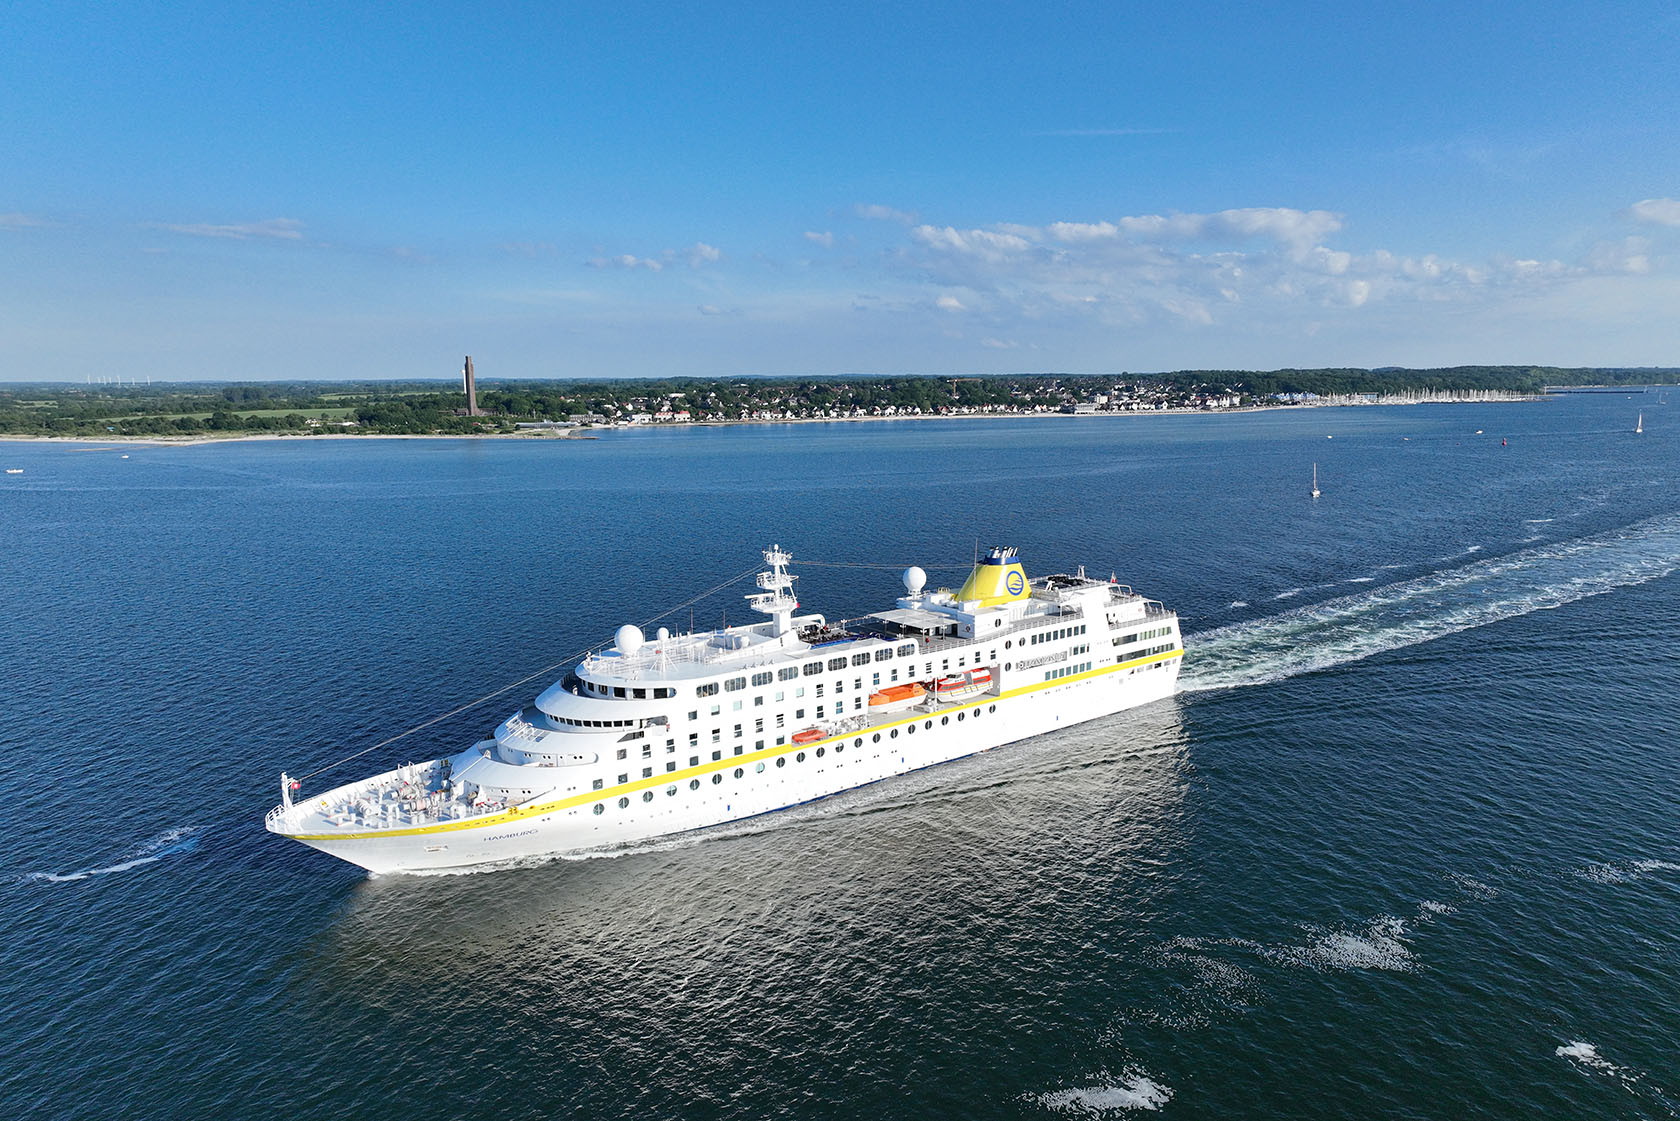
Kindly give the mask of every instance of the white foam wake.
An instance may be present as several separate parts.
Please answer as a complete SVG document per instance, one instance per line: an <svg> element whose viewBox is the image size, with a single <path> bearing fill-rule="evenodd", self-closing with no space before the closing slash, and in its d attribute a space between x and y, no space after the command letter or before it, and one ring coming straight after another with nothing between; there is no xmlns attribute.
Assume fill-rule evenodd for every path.
<svg viewBox="0 0 1680 1121"><path fill-rule="evenodd" d="M1574 870L1575 875L1596 883L1613 884L1632 882L1652 872L1667 872L1680 871L1680 865L1668 861L1652 859L1645 859L1626 862L1610 862L1592 863Z"/></svg>
<svg viewBox="0 0 1680 1121"><path fill-rule="evenodd" d="M1443 637L1457 632L1658 579L1680 569L1680 515L1664 515L1599 535L1544 545L1313 604L1262 619L1228 625L1190 636L1180 689L1196 691L1270 683Z"/></svg>
<svg viewBox="0 0 1680 1121"><path fill-rule="evenodd" d="M26 878L37 881L60 883L84 880L97 876L116 874L155 863L169 856L188 851L196 847L198 826L187 826L168 830L147 842L112 864L66 873L32 872Z"/></svg>
<svg viewBox="0 0 1680 1121"><path fill-rule="evenodd" d="M1037 1101L1046 1108L1057 1111L1088 1115L1097 1115L1120 1110L1159 1110L1171 1099L1173 1090L1135 1071L1127 1070L1118 1083L1071 1088L1037 1095Z"/></svg>
<svg viewBox="0 0 1680 1121"><path fill-rule="evenodd" d="M1596 1045L1582 1040L1571 1040L1555 1048L1555 1055L1568 1061L1589 1077L1602 1077L1610 1079L1637 1100L1659 1108L1670 1118L1680 1116L1675 1103L1663 1088L1655 1083L1645 1072L1613 1062L1602 1055Z"/></svg>

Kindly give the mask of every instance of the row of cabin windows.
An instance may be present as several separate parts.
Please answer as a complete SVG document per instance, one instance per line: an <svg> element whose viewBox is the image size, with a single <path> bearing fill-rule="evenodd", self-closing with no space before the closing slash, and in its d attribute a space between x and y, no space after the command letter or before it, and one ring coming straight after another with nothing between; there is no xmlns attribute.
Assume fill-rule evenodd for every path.
<svg viewBox="0 0 1680 1121"><path fill-rule="evenodd" d="M825 671L838 672L850 667L862 667L871 663L890 660L896 654L892 648L881 648L874 651L832 658L825 663L819 660L806 663L801 667L785 667L776 672L775 678L782 681L794 680L800 676L814 676ZM677 695L674 688L657 687L651 690L644 688L611 687L587 681L582 683L587 691L600 695L618 698L647 699L665 699ZM725 680L721 687L727 691L738 691L747 687L748 678L744 676ZM719 682L708 682L697 687L696 695L702 697L716 695L719 690ZM767 671L752 675L751 682L754 687L771 683L772 675ZM917 652L915 644L904 644L896 648L897 657L911 657Z"/></svg>
<svg viewBox="0 0 1680 1121"><path fill-rule="evenodd" d="M1122 652L1119 656L1121 660L1129 660L1137 658L1146 657L1176 649L1178 645L1174 642L1169 642L1139 650Z"/></svg>
<svg viewBox="0 0 1680 1121"><path fill-rule="evenodd" d="M579 727L602 728L635 727L640 721L632 720L592 721L560 717L552 717L559 723ZM870 689L897 682L901 679L898 668L894 667L890 672L888 682L883 682L881 672L872 673ZM933 663L928 661L923 668L922 677L932 677L935 672ZM950 658L941 659L939 672L950 672L952 667ZM814 685L815 697L823 697L826 683L820 681ZM832 682L834 693L845 691L845 681L841 679ZM753 697L753 707L764 707L766 698L763 694ZM787 697L785 691L778 691L773 696L774 703L783 703ZM861 692L865 687L862 677L853 680L853 689ZM687 713L689 721L699 721L700 710L691 710ZM721 705L712 705L709 714L715 716L721 715ZM835 707L836 714L846 711L844 701L837 701ZM732 711L741 711L744 701L736 700L732 705ZM967 656L958 658L957 669L966 668ZM805 696L805 687L801 686L794 690L795 698ZM853 710L862 710L864 701L854 701ZM916 667L912 666L907 671L913 679L916 675ZM795 718L803 719L805 710L799 709ZM777 727L781 726L783 714L777 714ZM980 665L980 658L977 653L974 664ZM990 655L995 662L996 654L995 649ZM819 705L818 716L824 713ZM762 726L762 717L756 722ZM714 684L711 692L717 692Z"/></svg>
<svg viewBox="0 0 1680 1121"><path fill-rule="evenodd" d="M652 689L644 688L606 686L587 681L582 681L583 688L587 691L603 697L611 697L619 699L664 699L676 696L676 688L657 687Z"/></svg>
<svg viewBox="0 0 1680 1121"><path fill-rule="evenodd" d="M769 684L772 680L791 681L803 676L815 676L825 672L841 672L849 667L858 668L892 659L895 655L894 649L882 647L871 652L867 651L847 656L836 656L825 661L817 660L798 666L783 667L774 673L764 671L752 675L750 681L753 688ZM720 685L724 691L734 692L747 688L749 680L745 675L724 680ZM720 683L708 682L697 687L696 695L702 697L717 695ZM905 644L896 648L896 656L909 657L916 653L916 644ZM674 690L666 690L667 695L674 695Z"/></svg>
<svg viewBox="0 0 1680 1121"><path fill-rule="evenodd" d="M1168 635L1172 629L1169 625L1124 636L1114 642L1115 646L1127 645L1133 642L1151 639Z"/></svg>
<svg viewBox="0 0 1680 1121"><path fill-rule="evenodd" d="M698 791L702 785L700 778L692 778L688 784L690 791ZM725 774L720 771L713 774L710 781L714 785L721 785ZM784 755L776 757L774 764L778 769L786 766L789 757ZM766 762L759 761L753 764L753 773L760 774L766 770ZM744 778L747 772L745 767L736 767L732 773L736 780ZM794 754L793 761L800 764L806 761L808 753L801 751ZM655 792L650 789L642 793L642 802L653 802ZM828 750L826 746L819 746L811 754L820 760ZM617 799L619 809L627 809L630 804L629 796ZM679 788L676 783L666 787L666 796L675 796ZM606 803L596 803L592 812L598 815L604 812ZM846 746L842 741L831 748L837 754L844 753ZM914 734L917 725L912 723L904 728L906 735ZM860 748L863 744L862 736L853 740L853 747ZM900 730L895 726L890 732L890 738L897 738ZM971 711L974 718L979 719L983 713L977 708ZM956 713L957 720L962 721L967 714L967 710ZM881 743L881 733L874 733L872 743ZM923 729L932 729L932 719L923 722ZM601 780L596 779L592 789L603 789ZM948 715L941 718L941 725L948 725L951 719ZM628 781L628 775L619 775L620 784ZM988 707L986 711L995 713L995 704ZM644 777L651 777L651 771L644 769ZM719 753L713 752L714 761L719 760ZM778 737L777 746L783 745L783 741ZM758 748L762 749L764 741L759 741ZM697 760L691 760L691 765L697 765ZM737 747L736 755L742 751Z"/></svg>
<svg viewBox="0 0 1680 1121"><path fill-rule="evenodd" d="M1076 665L1061 667L1046 672L1043 680L1048 681L1089 671L1093 667L1093 662L1087 662Z"/></svg>
<svg viewBox="0 0 1680 1121"><path fill-rule="evenodd" d="M814 675L829 670L839 673L850 666L862 666L871 663L872 655L865 653L850 657L831 659L826 665L819 661L805 663L803 667L784 667L778 675L781 680L797 679L801 674ZM639 722L634 720L594 721L555 717L558 722L572 726L612 728L636 726ZM870 689L901 681L899 667L892 667L885 682L881 671L871 673ZM745 676L722 681L721 689L732 692L744 689L748 680ZM721 683L709 682L696 687L696 695L703 697L717 695ZM754 686L769 684L771 677L768 671L753 675L751 681ZM883 648L874 651L873 660L880 661L893 656L893 651ZM913 655L917 648L912 644L897 648L901 656ZM920 677L932 677L936 671L931 661L924 666ZM952 667L950 658L941 659L939 672L950 672ZM675 689L654 689L654 693L660 697L675 696ZM753 697L753 707L764 707L766 697L761 694ZM835 693L845 690L844 679L832 682ZM823 696L825 683L819 682L814 685L816 697ZM732 703L731 711L741 711L744 701L737 699ZM854 679L853 689L864 690L864 678ZM773 695L775 703L783 703L786 693L779 691ZM918 679L915 665L906 670L909 679ZM966 668L967 655L957 659L957 669ZM721 705L711 705L710 715L721 715ZM689 710L689 721L699 720L699 710ZM795 697L804 697L805 687L795 689ZM1069 629L1067 633L1084 632L1084 626ZM977 666L982 662L977 651L973 660ZM989 656L994 663L998 658L994 649ZM854 709L862 709L862 701L854 703ZM836 705L836 712L844 711L844 704ZM639 697L647 690L634 690ZM587 688L598 688L585 682ZM802 709L797 718L804 718Z"/></svg>
<svg viewBox="0 0 1680 1121"><path fill-rule="evenodd" d="M1082 624L1074 626L1036 633L1030 636L1029 643L1035 645L1061 639L1086 632L1086 625Z"/></svg>
<svg viewBox="0 0 1680 1121"><path fill-rule="evenodd" d="M554 716L549 718L560 724L579 727L604 728L635 727L639 722L635 720L583 720Z"/></svg>

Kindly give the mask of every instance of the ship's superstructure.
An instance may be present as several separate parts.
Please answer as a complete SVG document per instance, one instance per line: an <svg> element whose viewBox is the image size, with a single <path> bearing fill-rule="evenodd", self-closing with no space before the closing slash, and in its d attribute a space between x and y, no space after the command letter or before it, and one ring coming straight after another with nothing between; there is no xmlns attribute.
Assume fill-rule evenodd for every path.
<svg viewBox="0 0 1680 1121"><path fill-rule="evenodd" d="M644 635L635 625L618 628L613 645L586 656L571 672L497 727L493 736L454 755L401 768L315 795L293 794L297 784L282 775L282 803L267 815L267 828L377 872L449 868L616 845L758 815L1159 699L1173 693L1183 652L1176 613L1122 585L1077 573L1029 580L1013 549L993 549L959 589L928 592L921 568L906 569L897 606L860 619L831 623L819 614L799 614L787 552L773 545L749 602L769 620L705 633Z"/></svg>

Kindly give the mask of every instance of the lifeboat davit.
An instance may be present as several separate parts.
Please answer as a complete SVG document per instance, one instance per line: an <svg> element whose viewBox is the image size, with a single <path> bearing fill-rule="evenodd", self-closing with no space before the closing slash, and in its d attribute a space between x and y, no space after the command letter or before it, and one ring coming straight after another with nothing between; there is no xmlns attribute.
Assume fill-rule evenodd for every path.
<svg viewBox="0 0 1680 1121"><path fill-rule="evenodd" d="M965 673L938 679L935 688L937 699L941 701L959 701L975 696L985 691L992 684L992 672L985 667Z"/></svg>
<svg viewBox="0 0 1680 1121"><path fill-rule="evenodd" d="M794 734L791 741L797 745L803 745L815 742L824 738L824 734L820 729L810 728Z"/></svg>
<svg viewBox="0 0 1680 1121"><path fill-rule="evenodd" d="M912 707L921 702L927 692L920 683L908 683L888 687L870 694L869 705L871 710L877 712L890 712Z"/></svg>

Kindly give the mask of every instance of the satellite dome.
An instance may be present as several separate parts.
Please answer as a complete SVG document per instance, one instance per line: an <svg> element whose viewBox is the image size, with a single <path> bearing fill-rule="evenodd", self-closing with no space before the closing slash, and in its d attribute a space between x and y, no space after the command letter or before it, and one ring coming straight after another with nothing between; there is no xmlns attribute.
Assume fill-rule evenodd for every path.
<svg viewBox="0 0 1680 1121"><path fill-rule="evenodd" d="M668 628L661 626L656 633L656 641L663 642L669 640L671 633Z"/></svg>
<svg viewBox="0 0 1680 1121"><path fill-rule="evenodd" d="M615 636L615 642L620 653L627 656L635 653L643 646L644 636L640 629L634 625L626 624L618 629Z"/></svg>
<svg viewBox="0 0 1680 1121"><path fill-rule="evenodd" d="M920 594L925 586L927 578L925 571L917 566L911 566L904 571L901 578L909 594L913 596Z"/></svg>

